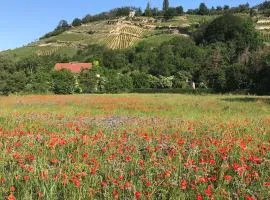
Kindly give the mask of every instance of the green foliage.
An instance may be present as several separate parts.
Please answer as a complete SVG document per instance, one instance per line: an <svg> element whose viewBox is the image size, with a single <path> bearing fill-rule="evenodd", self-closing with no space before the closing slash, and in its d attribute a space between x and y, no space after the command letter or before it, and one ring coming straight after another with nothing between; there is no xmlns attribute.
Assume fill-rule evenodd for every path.
<svg viewBox="0 0 270 200"><path fill-rule="evenodd" d="M29 81L26 86L25 91L25 92L30 93L48 93L50 92L52 88L51 84L52 80L51 74L49 73L45 70L41 68L42 69L38 69L36 73L30 78L28 78Z"/></svg>
<svg viewBox="0 0 270 200"><path fill-rule="evenodd" d="M234 91L238 90L238 91L246 89L248 89L250 85L250 81L248 77L248 70L246 66L237 63L230 66L225 69L226 83L226 90L229 91Z"/></svg>
<svg viewBox="0 0 270 200"><path fill-rule="evenodd" d="M103 66L103 54L106 50L104 46L94 45L90 45L84 50L79 50L75 56L74 55L73 60L79 60L84 62L88 62L99 61L100 65Z"/></svg>
<svg viewBox="0 0 270 200"><path fill-rule="evenodd" d="M181 70L182 71L177 72L174 77L173 84L173 88L189 88L189 81L191 81L192 77L192 76L189 71L185 71Z"/></svg>
<svg viewBox="0 0 270 200"><path fill-rule="evenodd" d="M160 84L159 83L159 78L155 77L157 76L149 75L149 79L150 87L155 89L159 88Z"/></svg>
<svg viewBox="0 0 270 200"><path fill-rule="evenodd" d="M175 8L176 10L177 15L181 16L184 15L184 10L183 6L179 6Z"/></svg>
<svg viewBox="0 0 270 200"><path fill-rule="evenodd" d="M120 80L120 86L119 88L120 90L126 92L124 91L128 92L132 90L133 88L134 87L132 78L127 74L121 74L119 78Z"/></svg>
<svg viewBox="0 0 270 200"><path fill-rule="evenodd" d="M98 84L99 78L97 73L96 70L90 70L86 69L81 72L78 78L83 93L93 93L98 91Z"/></svg>
<svg viewBox="0 0 270 200"><path fill-rule="evenodd" d="M32 57L27 57L17 62L17 66L19 69L24 71L27 76L29 76L33 75L42 64L41 65L42 61L38 56L30 56Z"/></svg>
<svg viewBox="0 0 270 200"><path fill-rule="evenodd" d="M104 66L110 69L121 69L125 68L128 64L128 61L126 57L124 52L122 51L116 51L108 50L110 51L105 51L103 54L103 62Z"/></svg>
<svg viewBox="0 0 270 200"><path fill-rule="evenodd" d="M59 71L54 71L52 74L52 89L55 94L70 94L74 93L75 89L75 86L76 80L74 76L70 71L64 69Z"/></svg>
<svg viewBox="0 0 270 200"><path fill-rule="evenodd" d="M170 8L166 9L166 11L164 13L164 18L167 20L171 19L176 16L178 15L176 14L178 14L176 9L174 8Z"/></svg>
<svg viewBox="0 0 270 200"><path fill-rule="evenodd" d="M65 20L61 20L56 28L56 30L59 29L64 29L69 28L69 25L67 21Z"/></svg>
<svg viewBox="0 0 270 200"><path fill-rule="evenodd" d="M2 71L0 74L0 95L7 95L11 92L8 85L7 81L9 80L11 75L7 72L6 71Z"/></svg>
<svg viewBox="0 0 270 200"><path fill-rule="evenodd" d="M4 94L16 93L20 92L24 90L26 86L27 80L25 73L22 71L17 71L13 73L8 77L8 79L6 83L6 87L4 91Z"/></svg>
<svg viewBox="0 0 270 200"><path fill-rule="evenodd" d="M163 11L166 12L169 8L169 0L163 0Z"/></svg>
<svg viewBox="0 0 270 200"><path fill-rule="evenodd" d="M130 10L135 10L138 15L140 15L141 11L140 8L132 7L123 7L121 8L116 8L111 10L107 12L103 12L92 16L92 15L89 14L85 16L82 20L82 23L86 24L87 23L98 21L111 19L116 18L122 16L128 16Z"/></svg>
<svg viewBox="0 0 270 200"><path fill-rule="evenodd" d="M152 16L152 13L150 4L148 1L147 6L145 10L145 16L150 17Z"/></svg>
<svg viewBox="0 0 270 200"><path fill-rule="evenodd" d="M252 50L256 49L259 45L259 38L252 21L253 20L249 19L243 18L239 16L229 15L229 14L220 17L216 19L206 27L203 38L206 42L211 43L218 42L233 43L231 44L236 46L236 52L239 53L243 51L244 49L248 48Z"/></svg>
<svg viewBox="0 0 270 200"><path fill-rule="evenodd" d="M138 17L142 16L143 14L142 10L143 9L140 8L136 9L136 11L135 16Z"/></svg>
<svg viewBox="0 0 270 200"><path fill-rule="evenodd" d="M228 5L224 5L223 10L225 10L225 11L230 9L230 6Z"/></svg>
<svg viewBox="0 0 270 200"><path fill-rule="evenodd" d="M119 74L116 72L109 72L106 77L105 83L104 87L106 92L111 93L116 93L120 92L121 82L119 78Z"/></svg>
<svg viewBox="0 0 270 200"><path fill-rule="evenodd" d="M125 74L117 73L119 72L112 70L110 70L106 72L106 78L104 84L104 90L108 93L112 93L127 92L133 89L133 81L131 77L129 75Z"/></svg>
<svg viewBox="0 0 270 200"><path fill-rule="evenodd" d="M258 6L259 11L260 10L263 10L270 9L270 2L268 1L266 1L264 2Z"/></svg>
<svg viewBox="0 0 270 200"><path fill-rule="evenodd" d="M269 51L264 51L266 52L260 52L256 55L254 57L250 64L251 72L252 79L254 80L254 87L252 88L254 93L261 94L265 94L269 95L270 93L270 56Z"/></svg>
<svg viewBox="0 0 270 200"><path fill-rule="evenodd" d="M46 34L42 37L39 39L43 39L48 38L59 35L69 29L70 27L67 21L65 20L61 20L58 25L53 31Z"/></svg>
<svg viewBox="0 0 270 200"><path fill-rule="evenodd" d="M159 11L159 10L156 6L155 8L151 9L151 13L153 17L163 16L162 15L161 11Z"/></svg>
<svg viewBox="0 0 270 200"><path fill-rule="evenodd" d="M16 69L15 64L11 59L11 58L0 57L0 95L9 95L10 93L14 93L23 91L26 85L27 79L25 73Z"/></svg>
<svg viewBox="0 0 270 200"><path fill-rule="evenodd" d="M269 17L270 15L270 2L268 1L266 1L258 5L258 9L260 13L267 17Z"/></svg>
<svg viewBox="0 0 270 200"><path fill-rule="evenodd" d="M115 13L116 11L116 17L127 16L129 16L129 14L132 9L133 8L127 7L124 7L116 9Z"/></svg>
<svg viewBox="0 0 270 200"><path fill-rule="evenodd" d="M208 87L213 89L217 92L220 92L225 91L226 87L226 79L224 70L221 68L213 68L211 69L205 69L205 71L203 71L201 78L200 76L200 81L207 84Z"/></svg>
<svg viewBox="0 0 270 200"><path fill-rule="evenodd" d="M205 3L201 3L199 7L198 14L201 15L205 15L209 14L209 11Z"/></svg>
<svg viewBox="0 0 270 200"><path fill-rule="evenodd" d="M197 47L193 41L189 39L183 38L175 38L171 40L171 41L163 43L157 50L157 55L155 65L151 67L149 72L154 75L158 75L169 76L175 74L177 71L182 70L190 70L191 72L192 73L196 71L199 66L199 64L201 61L203 55L199 47Z"/></svg>
<svg viewBox="0 0 270 200"><path fill-rule="evenodd" d="M167 89L174 88L191 89L190 82L195 82L197 86L213 89L217 92L228 92L246 90L256 93L264 94L269 93L269 59L266 53L260 53L259 48L260 44L253 24L250 19L238 16L226 15L216 18L213 22L214 16L188 16L188 21L197 22L203 25L195 38L197 43L190 38L168 33L164 34L161 30L151 32L151 34L132 48L119 50L110 50L103 46L93 45L80 49L73 57L49 56L39 56L23 57L19 54L11 58L0 57L0 94L5 95L18 92L35 93L47 93L52 92L59 94L108 92L113 93L130 91L134 88L141 89L147 88L156 89ZM93 63L94 69L86 70L77 75L72 74L68 71L62 72L51 72L56 62L72 62L70 61L89 62ZM148 3L149 13L154 17L163 17L168 20L174 16L182 14L183 7L169 8L164 12L151 8ZM88 16L88 20L98 20L111 16L115 17L128 14L130 8L119 8L108 13L95 16ZM61 21L55 31L61 31L70 27L66 21ZM62 34L53 39L70 41L71 34ZM211 9L211 12L224 12L225 8L218 7ZM163 24L169 24L165 20ZM201 10L197 9L196 14Z"/></svg>
<svg viewBox="0 0 270 200"><path fill-rule="evenodd" d="M163 89L168 88L172 88L173 84L174 77L172 76L169 77L159 76L158 88Z"/></svg>
<svg viewBox="0 0 270 200"><path fill-rule="evenodd" d="M137 71L133 71L135 72L131 73L132 81L133 79L133 84L134 88L150 88L150 86L149 75L145 73Z"/></svg>
<svg viewBox="0 0 270 200"><path fill-rule="evenodd" d="M75 26L80 26L82 24L82 20L78 18L75 18L72 23L72 26L77 27Z"/></svg>

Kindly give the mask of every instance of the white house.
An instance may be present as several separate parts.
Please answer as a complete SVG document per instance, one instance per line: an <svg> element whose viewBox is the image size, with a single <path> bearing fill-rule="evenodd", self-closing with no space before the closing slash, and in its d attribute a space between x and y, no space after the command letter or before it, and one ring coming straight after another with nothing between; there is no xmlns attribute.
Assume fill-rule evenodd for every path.
<svg viewBox="0 0 270 200"><path fill-rule="evenodd" d="M135 10L131 10L129 14L130 19L131 18L134 18L136 13L136 11Z"/></svg>

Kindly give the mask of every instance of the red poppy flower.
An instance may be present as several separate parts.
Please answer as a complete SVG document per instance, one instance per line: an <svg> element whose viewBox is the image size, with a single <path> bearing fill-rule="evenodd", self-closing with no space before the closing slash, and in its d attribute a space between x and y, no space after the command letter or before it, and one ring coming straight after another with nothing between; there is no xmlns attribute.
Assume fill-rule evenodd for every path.
<svg viewBox="0 0 270 200"><path fill-rule="evenodd" d="M246 195L245 200L256 200L256 198L252 196L247 196Z"/></svg>
<svg viewBox="0 0 270 200"><path fill-rule="evenodd" d="M10 189L11 192L13 192L17 189L13 186L11 186Z"/></svg>
<svg viewBox="0 0 270 200"><path fill-rule="evenodd" d="M148 187L151 187L152 185L153 184L149 181L147 181L145 185Z"/></svg>
<svg viewBox="0 0 270 200"><path fill-rule="evenodd" d="M126 156L125 159L126 162L130 162L132 159L132 157L130 156Z"/></svg>
<svg viewBox="0 0 270 200"><path fill-rule="evenodd" d="M16 197L12 194L10 194L7 199L8 200L16 200Z"/></svg>
<svg viewBox="0 0 270 200"><path fill-rule="evenodd" d="M203 198L201 194L198 194L197 196L197 200L203 200Z"/></svg>
<svg viewBox="0 0 270 200"><path fill-rule="evenodd" d="M136 191L135 194L135 198L137 199L141 199L142 194L140 192Z"/></svg>
<svg viewBox="0 0 270 200"><path fill-rule="evenodd" d="M264 182L263 185L266 186L270 186L270 182Z"/></svg>
<svg viewBox="0 0 270 200"><path fill-rule="evenodd" d="M181 188L182 190L186 190L187 186L187 181L185 179L181 181Z"/></svg>
<svg viewBox="0 0 270 200"><path fill-rule="evenodd" d="M229 175L225 175L224 178L226 181L231 181L232 177Z"/></svg>
<svg viewBox="0 0 270 200"><path fill-rule="evenodd" d="M119 199L119 194L118 190L113 190L113 195L114 199Z"/></svg>
<svg viewBox="0 0 270 200"><path fill-rule="evenodd" d="M212 190L213 186L212 185L208 185L207 189L203 190L205 191L205 195L209 197L212 196Z"/></svg>

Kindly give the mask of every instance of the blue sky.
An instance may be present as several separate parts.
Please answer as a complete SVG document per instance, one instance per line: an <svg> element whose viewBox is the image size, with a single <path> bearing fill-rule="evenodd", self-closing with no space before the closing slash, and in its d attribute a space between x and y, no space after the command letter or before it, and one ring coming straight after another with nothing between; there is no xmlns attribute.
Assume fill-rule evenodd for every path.
<svg viewBox="0 0 270 200"><path fill-rule="evenodd" d="M116 7L127 6L135 6L145 8L147 0L73 0L0 0L0 51L8 49L16 48L33 41L48 32L54 29L61 19L65 19L71 22L76 17L82 17L88 14L95 14L100 12L109 10ZM182 5L185 9L198 7L201 2L205 2L209 7L226 4L232 6L248 2L251 6L257 4L264 0L170 0L170 6ZM161 7L163 0L152 0L152 6Z"/></svg>

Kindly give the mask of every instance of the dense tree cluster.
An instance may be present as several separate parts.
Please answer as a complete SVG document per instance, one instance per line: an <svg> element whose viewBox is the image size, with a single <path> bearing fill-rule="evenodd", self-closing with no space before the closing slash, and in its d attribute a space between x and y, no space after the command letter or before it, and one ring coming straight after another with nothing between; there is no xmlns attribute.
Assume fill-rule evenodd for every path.
<svg viewBox="0 0 270 200"><path fill-rule="evenodd" d="M249 14L251 9L252 9L249 5L248 3L244 4L240 4L239 6L235 7L231 7L227 5L222 6L224 7L219 6L210 8L209 9L205 3L201 3L197 9L189 9L187 12L187 14L202 15L214 15L229 14L244 13Z"/></svg>
<svg viewBox="0 0 270 200"><path fill-rule="evenodd" d="M225 14L225 15L217 18L202 31L204 37L196 39L201 39L208 43L215 43L217 42L230 43L230 45L235 47L236 55L243 52L247 48L252 49L256 49L259 45L260 41L259 40L259 36L254 26L251 18L247 18L236 16L229 14Z"/></svg>

